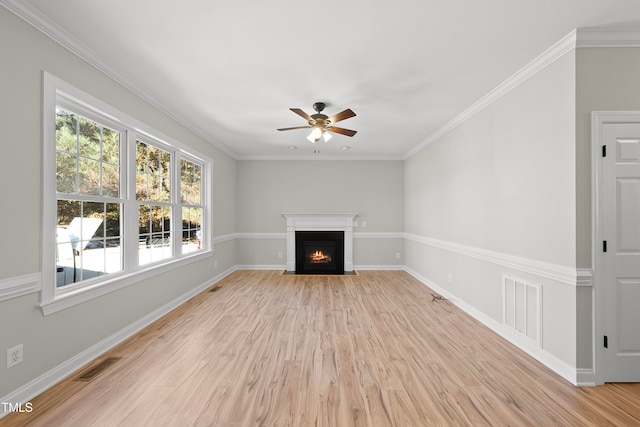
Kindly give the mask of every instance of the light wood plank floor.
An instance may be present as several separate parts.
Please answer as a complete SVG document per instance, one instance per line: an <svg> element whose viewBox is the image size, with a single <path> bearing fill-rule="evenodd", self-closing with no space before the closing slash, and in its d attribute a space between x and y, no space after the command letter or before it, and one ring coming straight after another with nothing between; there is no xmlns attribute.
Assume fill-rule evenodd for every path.
<svg viewBox="0 0 640 427"><path fill-rule="evenodd" d="M640 425L640 384L613 384L577 389L446 301L432 301L431 291L404 272L364 271L355 276L289 276L267 271L237 271L219 283L216 290L203 293L107 353L92 365L110 356L123 358L88 383L73 380L91 365L31 401L34 412L8 415L0 424L12 426L422 426L450 425L539 426Z"/></svg>

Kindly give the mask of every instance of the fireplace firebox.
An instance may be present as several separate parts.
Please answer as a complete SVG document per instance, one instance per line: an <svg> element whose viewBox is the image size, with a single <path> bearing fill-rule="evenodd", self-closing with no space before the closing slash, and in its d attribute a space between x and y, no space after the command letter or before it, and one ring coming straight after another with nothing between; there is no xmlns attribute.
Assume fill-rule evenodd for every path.
<svg viewBox="0 0 640 427"><path fill-rule="evenodd" d="M295 270L296 274L344 274L344 231L296 231L295 236L296 258L296 266Z"/></svg>

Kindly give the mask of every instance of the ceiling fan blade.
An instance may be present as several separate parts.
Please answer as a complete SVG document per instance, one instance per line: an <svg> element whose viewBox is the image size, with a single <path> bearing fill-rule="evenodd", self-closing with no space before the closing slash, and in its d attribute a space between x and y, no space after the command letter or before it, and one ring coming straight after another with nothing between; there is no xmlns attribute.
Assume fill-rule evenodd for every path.
<svg viewBox="0 0 640 427"><path fill-rule="evenodd" d="M357 131L341 128L332 126L328 126L326 130L344 135L351 137L355 135Z"/></svg>
<svg viewBox="0 0 640 427"><path fill-rule="evenodd" d="M276 129L279 131L284 131L297 129L310 128L312 127L310 126L306 125L308 126L302 126L292 127Z"/></svg>
<svg viewBox="0 0 640 427"><path fill-rule="evenodd" d="M356 116L355 111L354 113L351 109L347 109L329 118L330 122L332 123L336 123L343 120Z"/></svg>
<svg viewBox="0 0 640 427"><path fill-rule="evenodd" d="M312 119L309 115L302 110L297 108L290 108L290 110L302 117L306 120L309 121L313 120Z"/></svg>

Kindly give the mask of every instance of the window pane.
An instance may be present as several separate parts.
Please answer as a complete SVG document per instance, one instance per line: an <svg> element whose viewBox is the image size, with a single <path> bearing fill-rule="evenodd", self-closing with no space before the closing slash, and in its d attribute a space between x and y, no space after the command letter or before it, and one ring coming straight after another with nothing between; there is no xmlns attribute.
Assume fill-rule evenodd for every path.
<svg viewBox="0 0 640 427"><path fill-rule="evenodd" d="M147 179L148 175L146 173L138 171L136 174L136 200L148 200Z"/></svg>
<svg viewBox="0 0 640 427"><path fill-rule="evenodd" d="M194 173L192 193L192 198L190 203L194 205L202 205L201 196L201 166L197 165L194 165Z"/></svg>
<svg viewBox="0 0 640 427"><path fill-rule="evenodd" d="M153 146L147 146L147 173L154 175L159 175L160 171L159 149Z"/></svg>
<svg viewBox="0 0 640 427"><path fill-rule="evenodd" d="M75 193L76 175L76 166L77 156L62 152L57 152L56 157L56 191L62 193Z"/></svg>
<svg viewBox="0 0 640 427"><path fill-rule="evenodd" d="M158 150L160 151L160 169L159 173L164 177L169 177L171 169L169 168L171 167L170 154L167 152L162 150Z"/></svg>
<svg viewBox="0 0 640 427"><path fill-rule="evenodd" d="M67 228L73 219L81 216L81 202L77 201L67 200L57 200L57 228Z"/></svg>
<svg viewBox="0 0 640 427"><path fill-rule="evenodd" d="M181 162L181 200L183 204L196 205L201 205L201 166L195 164L183 159Z"/></svg>
<svg viewBox="0 0 640 427"><path fill-rule="evenodd" d="M192 163L189 162L183 159L181 162L181 199L182 203L188 203L188 200L190 200L190 194L193 176L191 170Z"/></svg>
<svg viewBox="0 0 640 427"><path fill-rule="evenodd" d="M116 165L119 165L120 141L120 136L119 132L112 130L108 128L104 127L102 137L102 159L104 162Z"/></svg>
<svg viewBox="0 0 640 427"><path fill-rule="evenodd" d="M136 162L137 170L141 172L146 172L147 158L147 145L137 140L136 145Z"/></svg>
<svg viewBox="0 0 640 427"><path fill-rule="evenodd" d="M148 205L140 205L139 210L139 235L147 235L151 230L151 207Z"/></svg>
<svg viewBox="0 0 640 427"><path fill-rule="evenodd" d="M80 194L95 195L100 195L100 163L94 160L79 158L79 187L78 191Z"/></svg>
<svg viewBox="0 0 640 427"><path fill-rule="evenodd" d="M159 200L165 202L169 202L170 200L170 187L171 187L169 178L162 178L160 183L159 192Z"/></svg>
<svg viewBox="0 0 640 427"><path fill-rule="evenodd" d="M56 110L56 150L70 153L77 154L77 120L74 114L58 107Z"/></svg>
<svg viewBox="0 0 640 427"><path fill-rule="evenodd" d="M148 200L153 201L160 201L160 178L155 175L149 175L148 177L149 189Z"/></svg>
<svg viewBox="0 0 640 427"><path fill-rule="evenodd" d="M164 214L164 210L162 206L152 206L152 232L160 232L164 231L164 225L165 219Z"/></svg>
<svg viewBox="0 0 640 427"><path fill-rule="evenodd" d="M121 271L123 267L119 233L120 223L121 205L116 203L91 202L58 200L57 207L56 278L58 287L97 277L109 273Z"/></svg>
<svg viewBox="0 0 640 427"><path fill-rule="evenodd" d="M84 118L80 118L78 123L79 125L79 154L81 156L97 160L100 159L100 152L101 126L93 121Z"/></svg>
<svg viewBox="0 0 640 427"><path fill-rule="evenodd" d="M119 197L119 172L120 170L118 166L109 164L103 163L102 176L102 195L112 197Z"/></svg>
<svg viewBox="0 0 640 427"><path fill-rule="evenodd" d="M201 250L202 246L201 244L202 232L201 230L202 226L202 209L198 208L182 208L183 227L182 234L182 254Z"/></svg>
<svg viewBox="0 0 640 427"><path fill-rule="evenodd" d="M170 165L171 153L137 140L136 153L136 194L137 200L141 200L171 202L171 174Z"/></svg>
<svg viewBox="0 0 640 427"><path fill-rule="evenodd" d="M107 239L106 242L105 252L106 256L105 263L105 273L111 273L118 272L123 270L122 257L122 253L121 238L115 238L113 239Z"/></svg>
<svg viewBox="0 0 640 427"><path fill-rule="evenodd" d="M120 204L112 203L106 203L106 213L105 236L107 238L112 238L120 236L120 228L121 218L120 213L121 209ZM118 240L118 244L120 239L113 239Z"/></svg>
<svg viewBox="0 0 640 427"><path fill-rule="evenodd" d="M142 265L171 257L173 255L172 248L172 241L170 229L171 221L171 209L169 206L153 205L141 205L139 208L139 237L140 241L139 248L139 264Z"/></svg>

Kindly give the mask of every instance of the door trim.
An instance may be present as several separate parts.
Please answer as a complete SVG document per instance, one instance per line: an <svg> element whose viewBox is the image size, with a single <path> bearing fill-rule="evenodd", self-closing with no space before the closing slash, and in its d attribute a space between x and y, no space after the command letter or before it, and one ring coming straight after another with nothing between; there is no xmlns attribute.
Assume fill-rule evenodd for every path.
<svg viewBox="0 0 640 427"><path fill-rule="evenodd" d="M600 186L602 178L602 146L603 142L602 131L604 125L613 124L623 124L640 123L640 111L592 111L591 116L591 241L592 264L593 272L592 302L593 318L593 333L592 338L593 364L595 384L602 384L607 381L607 367L605 361L603 344L601 339L604 335L604 313L602 289L603 279L602 274L603 254L601 250L602 233L600 205Z"/></svg>

